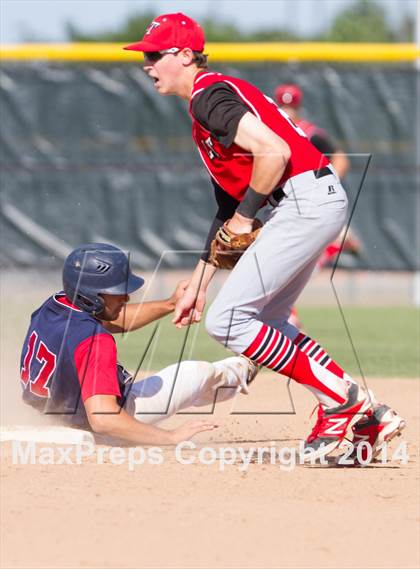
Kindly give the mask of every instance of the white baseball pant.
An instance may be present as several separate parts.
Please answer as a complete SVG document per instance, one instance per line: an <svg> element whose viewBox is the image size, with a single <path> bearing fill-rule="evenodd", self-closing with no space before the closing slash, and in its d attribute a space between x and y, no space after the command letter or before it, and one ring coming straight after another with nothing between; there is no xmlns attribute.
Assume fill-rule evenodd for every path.
<svg viewBox="0 0 420 569"><path fill-rule="evenodd" d="M210 335L236 353L243 353L257 335L262 322L280 330L293 341L299 331L288 323L291 309L311 276L320 255L327 245L337 237L345 222L348 202L346 194L338 178L333 174L317 179L312 172L306 172L295 177L285 185L284 192L288 195L274 209L255 242L244 254L227 279L207 312L206 327Z"/></svg>
<svg viewBox="0 0 420 569"><path fill-rule="evenodd" d="M217 396L217 401L222 401L233 398L241 387L246 384L248 376L248 361L242 357L230 357L223 360L211 363L204 361L184 361L179 364L173 364L158 372L154 375L134 383L131 388L125 407L126 411L140 421L148 423L155 423L169 417L186 408L205 406L214 403Z"/></svg>

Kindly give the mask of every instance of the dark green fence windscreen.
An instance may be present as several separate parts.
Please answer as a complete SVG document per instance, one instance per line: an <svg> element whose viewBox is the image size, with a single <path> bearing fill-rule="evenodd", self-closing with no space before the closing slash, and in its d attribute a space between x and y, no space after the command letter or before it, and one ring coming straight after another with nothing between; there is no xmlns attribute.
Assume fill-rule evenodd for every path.
<svg viewBox="0 0 420 569"><path fill-rule="evenodd" d="M92 241L111 242L131 251L134 261L145 269L154 269L160 259L163 267L183 268L195 264L216 208L209 177L190 138L191 123L186 103L174 97L160 97L139 65L114 63L98 64L89 63L3 62L0 71L1 200L0 205L1 245L0 261L2 265L58 266L69 251L80 243ZM295 82L303 88L305 116L325 129L350 158L351 169L345 181L352 206L357 201L351 225L364 245L360 257L350 262L351 267L381 270L413 270L419 268L418 249L419 172L418 165L418 73L412 64L297 64L249 64L243 65L219 65L217 70L249 80L271 97L278 83Z"/></svg>

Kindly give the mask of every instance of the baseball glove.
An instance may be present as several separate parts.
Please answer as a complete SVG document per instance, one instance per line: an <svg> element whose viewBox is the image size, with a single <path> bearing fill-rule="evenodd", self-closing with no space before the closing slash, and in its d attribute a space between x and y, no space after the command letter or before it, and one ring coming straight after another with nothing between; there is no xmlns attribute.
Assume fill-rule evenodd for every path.
<svg viewBox="0 0 420 569"><path fill-rule="evenodd" d="M253 228L251 232L243 234L236 234L227 228L228 220L217 232L215 238L212 242L210 248L210 253L208 262L218 268L232 270L244 252L256 239L262 227L262 222L258 219L253 220Z"/></svg>

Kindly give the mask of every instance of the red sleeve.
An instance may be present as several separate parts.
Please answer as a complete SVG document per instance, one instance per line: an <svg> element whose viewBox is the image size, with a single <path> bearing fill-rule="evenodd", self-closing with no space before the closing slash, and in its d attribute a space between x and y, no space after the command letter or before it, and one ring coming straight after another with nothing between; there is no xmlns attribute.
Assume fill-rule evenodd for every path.
<svg viewBox="0 0 420 569"><path fill-rule="evenodd" d="M81 342L76 349L74 354L74 358L81 387L81 395L83 401L95 395L110 395L121 396L117 375L117 351L114 338L109 334L103 333L87 338Z"/></svg>

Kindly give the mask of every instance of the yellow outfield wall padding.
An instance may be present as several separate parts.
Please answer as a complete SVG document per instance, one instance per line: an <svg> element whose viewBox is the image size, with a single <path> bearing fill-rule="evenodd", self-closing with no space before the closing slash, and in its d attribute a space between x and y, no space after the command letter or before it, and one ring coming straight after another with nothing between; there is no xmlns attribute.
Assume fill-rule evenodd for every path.
<svg viewBox="0 0 420 569"><path fill-rule="evenodd" d="M420 47L413 43L395 44L365 43L262 43L207 43L205 51L213 61L257 62L266 61L330 61L353 62L391 62L414 61L420 57ZM123 62L142 61L142 56L140 52L127 51L122 49L124 44L112 43L79 43L57 44L37 44L0 45L0 60L4 61L21 60L54 60L79 62L84 61Z"/></svg>

